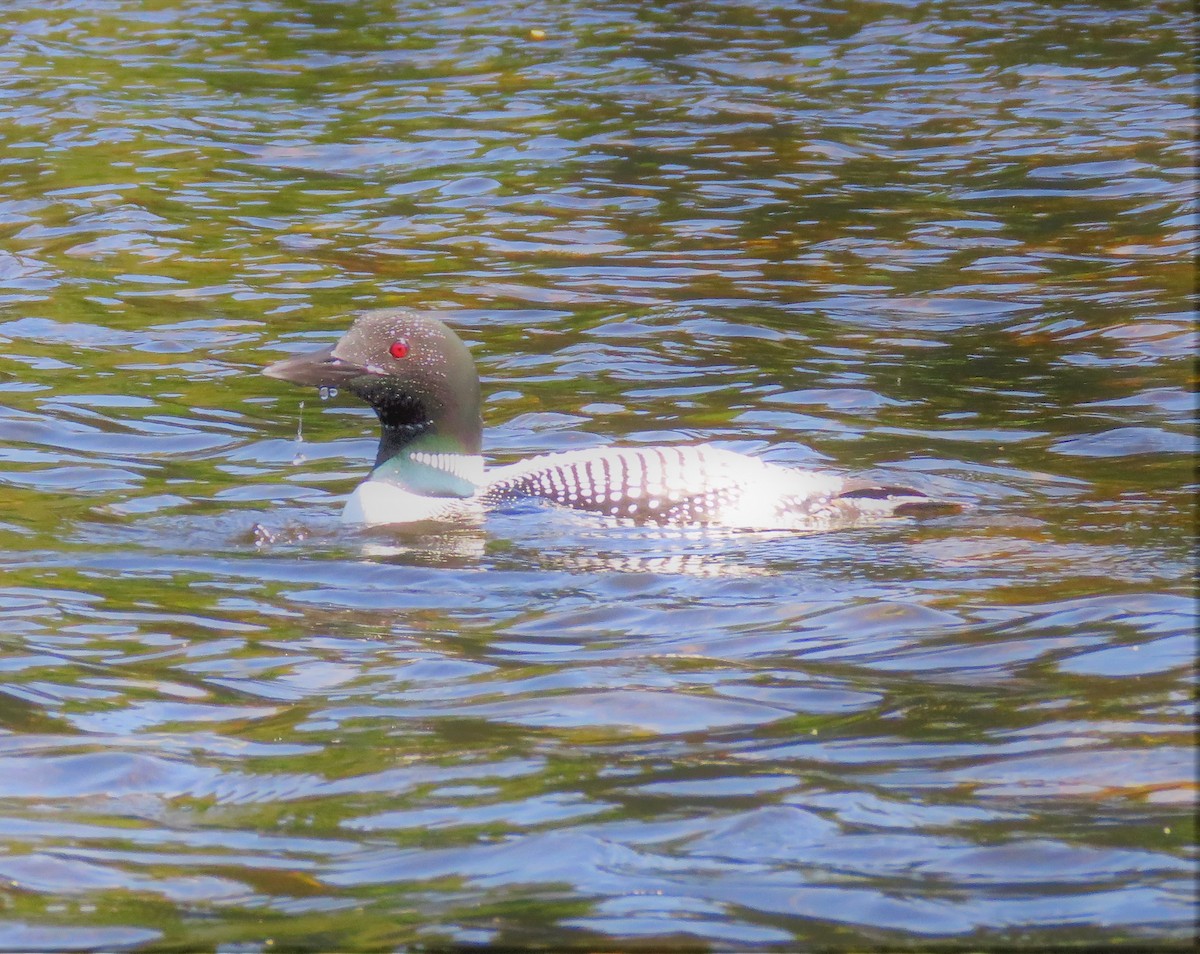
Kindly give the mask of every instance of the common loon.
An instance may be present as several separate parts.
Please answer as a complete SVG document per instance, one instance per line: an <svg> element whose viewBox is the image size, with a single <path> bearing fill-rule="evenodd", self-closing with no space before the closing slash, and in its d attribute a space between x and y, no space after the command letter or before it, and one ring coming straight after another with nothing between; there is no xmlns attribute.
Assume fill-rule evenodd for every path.
<svg viewBox="0 0 1200 954"><path fill-rule="evenodd" d="M382 431L374 468L348 499L342 514L343 523L378 525L477 518L490 506L521 498L535 498L625 521L660 526L705 526L749 530L820 530L896 515L916 515L958 508L911 489L810 471L793 470L710 445L598 448L547 454L484 470L480 386L473 359L461 339L438 318L402 308L363 312L334 346L281 360L264 369L265 375L301 385L347 390L373 407Z"/></svg>

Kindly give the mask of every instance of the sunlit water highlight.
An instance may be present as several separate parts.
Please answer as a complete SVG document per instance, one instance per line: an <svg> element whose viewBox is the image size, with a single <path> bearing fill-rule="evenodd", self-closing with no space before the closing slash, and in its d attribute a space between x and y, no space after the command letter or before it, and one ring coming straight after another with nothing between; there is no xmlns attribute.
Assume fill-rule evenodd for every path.
<svg viewBox="0 0 1200 954"><path fill-rule="evenodd" d="M5 620L0 697L0 949L378 949L437 944L749 949L1189 943L1195 914L1193 268L1195 225L1192 13L1186 5L897 4L431 5L53 1L7 8L0 22L0 612ZM374 458L373 420L347 396L305 394L257 373L287 352L334 340L356 309L391 305L446 309L480 364L492 459L611 443L712 441L777 462L873 475L972 502L964 515L812 536L610 528L577 514L514 506L479 527L359 534L337 525L340 503Z"/></svg>

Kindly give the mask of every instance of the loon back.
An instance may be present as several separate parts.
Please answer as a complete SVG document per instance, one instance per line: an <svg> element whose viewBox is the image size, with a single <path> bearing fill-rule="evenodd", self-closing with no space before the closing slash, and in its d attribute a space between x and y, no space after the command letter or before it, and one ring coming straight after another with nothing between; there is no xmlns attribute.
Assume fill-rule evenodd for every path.
<svg viewBox="0 0 1200 954"><path fill-rule="evenodd" d="M794 470L707 444L637 448L598 448L539 456L491 471L480 495L489 505L521 498L540 498L574 509L597 513L623 521L660 526L707 526L754 530L815 530L894 515L913 515L945 509L946 505L910 488L882 486L872 482L816 472Z"/></svg>

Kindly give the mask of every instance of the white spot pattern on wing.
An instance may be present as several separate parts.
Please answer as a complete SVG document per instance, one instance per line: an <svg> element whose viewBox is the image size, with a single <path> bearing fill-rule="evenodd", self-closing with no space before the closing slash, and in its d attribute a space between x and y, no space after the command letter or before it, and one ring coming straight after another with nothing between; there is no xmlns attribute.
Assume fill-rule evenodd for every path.
<svg viewBox="0 0 1200 954"><path fill-rule="evenodd" d="M842 500L838 495L862 484L835 475L792 470L709 445L638 448L602 448L545 455L494 470L480 495L487 503L529 497L548 500L575 509L596 512L620 519L665 526L717 526L750 529L808 529L888 514L904 501L922 499L914 492Z"/></svg>

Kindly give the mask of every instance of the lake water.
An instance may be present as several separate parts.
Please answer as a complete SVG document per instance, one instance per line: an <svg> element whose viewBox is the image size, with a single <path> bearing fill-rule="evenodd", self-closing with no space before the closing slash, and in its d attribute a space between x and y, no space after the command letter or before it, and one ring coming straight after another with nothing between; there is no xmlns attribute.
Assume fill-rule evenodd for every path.
<svg viewBox="0 0 1200 954"><path fill-rule="evenodd" d="M47 0L0 5L0 866L0 949L367 950L479 944L620 949L1028 948L1117 941L1186 947L1195 918L1194 587L1194 12L1174 0L1100 4L843 2L654 4ZM492 460L590 445L711 441L776 462L876 476L971 502L964 514L811 536L611 528L580 514L520 507L476 528L364 535L338 528L339 505L374 458L371 411L262 377L267 362L335 339L358 309L385 306L443 309L477 356Z"/></svg>

